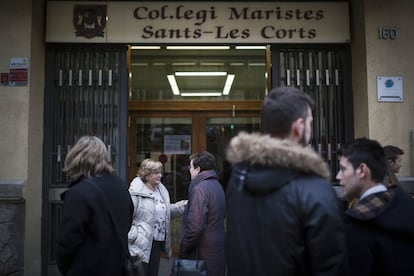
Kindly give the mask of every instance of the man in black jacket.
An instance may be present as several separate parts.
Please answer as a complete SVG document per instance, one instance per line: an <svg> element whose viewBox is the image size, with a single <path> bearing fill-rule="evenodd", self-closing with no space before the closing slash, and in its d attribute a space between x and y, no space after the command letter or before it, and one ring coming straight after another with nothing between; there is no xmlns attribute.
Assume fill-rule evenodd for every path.
<svg viewBox="0 0 414 276"><path fill-rule="evenodd" d="M387 160L384 150L377 141L361 138L355 140L351 145L340 150L340 169L336 177L344 188L344 195L349 198L358 198L358 203L345 212L345 225L350 267L353 276L390 276L413 275L414 271L413 253L414 249L414 200L397 186L387 188L382 182L387 170Z"/></svg>
<svg viewBox="0 0 414 276"><path fill-rule="evenodd" d="M344 231L340 213L338 199L334 190L329 182L329 171L326 164L317 153L308 146L311 134L313 100L305 93L292 87L275 88L264 100L262 106L261 120L262 134L253 134L241 133L231 140L227 153L227 159L234 166L227 191L228 198L227 239L228 275L281 275L285 276L296 275L347 275L347 268Z"/></svg>

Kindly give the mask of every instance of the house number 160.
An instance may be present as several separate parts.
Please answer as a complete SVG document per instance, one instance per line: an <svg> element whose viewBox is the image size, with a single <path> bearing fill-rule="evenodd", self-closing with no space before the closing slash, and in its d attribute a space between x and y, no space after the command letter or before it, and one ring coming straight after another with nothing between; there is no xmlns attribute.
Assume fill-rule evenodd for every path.
<svg viewBox="0 0 414 276"><path fill-rule="evenodd" d="M396 39L397 35L397 30L393 28L389 28L385 27L386 28L378 28L378 32L380 40L381 39L389 39L393 40Z"/></svg>

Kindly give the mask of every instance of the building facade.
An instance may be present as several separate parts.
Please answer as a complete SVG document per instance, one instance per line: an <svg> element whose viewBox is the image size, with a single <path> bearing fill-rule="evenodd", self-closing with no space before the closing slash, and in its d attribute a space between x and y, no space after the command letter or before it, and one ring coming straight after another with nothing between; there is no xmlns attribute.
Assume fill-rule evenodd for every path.
<svg viewBox="0 0 414 276"><path fill-rule="evenodd" d="M185 182L185 175L179 170L191 151L203 149L213 151L221 162L220 171L224 178L227 171L223 150L227 141L239 130L256 131L258 126L259 103L268 90L277 85L297 86L316 98L314 134L312 145L328 162L334 174L336 167L335 151L341 144L353 138L365 136L385 144L399 145L405 152L401 177L413 176L412 148L414 124L411 120L414 101L410 92L414 88L410 46L414 39L411 35L414 7L410 0L378 1L373 0L285 2L207 2L200 6L192 2L113 1L101 2L64 1L5 0L0 11L1 34L4 39L0 47L0 71L2 79L0 90L0 124L3 136L0 146L0 205L3 223L0 230L2 274L15 272L19 275L58 275L54 268L53 248L61 203L57 195L67 187L67 179L61 173L65 153L81 134L93 134L101 136L110 149L111 159L120 175L128 182L136 172L136 165L145 157L157 158L165 164L165 182L170 183L170 192L176 200L186 195L179 186ZM223 50L173 52L169 46L230 46ZM180 76L184 72L219 73L223 76ZM185 93L202 92L219 92L218 96L198 94L186 97ZM256 49L238 50L244 46L261 46ZM145 49L141 46L159 46L153 49ZM174 80L178 90L174 92Z"/></svg>

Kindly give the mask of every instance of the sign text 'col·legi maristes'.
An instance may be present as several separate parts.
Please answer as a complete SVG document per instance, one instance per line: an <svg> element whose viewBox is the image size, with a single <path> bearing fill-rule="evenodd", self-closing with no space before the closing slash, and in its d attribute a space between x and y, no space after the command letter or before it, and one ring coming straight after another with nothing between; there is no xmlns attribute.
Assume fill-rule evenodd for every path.
<svg viewBox="0 0 414 276"><path fill-rule="evenodd" d="M90 2L86 5L81 2L54 1L48 2L46 42L117 43L217 43L350 43L348 3L344 2L183 2Z"/></svg>

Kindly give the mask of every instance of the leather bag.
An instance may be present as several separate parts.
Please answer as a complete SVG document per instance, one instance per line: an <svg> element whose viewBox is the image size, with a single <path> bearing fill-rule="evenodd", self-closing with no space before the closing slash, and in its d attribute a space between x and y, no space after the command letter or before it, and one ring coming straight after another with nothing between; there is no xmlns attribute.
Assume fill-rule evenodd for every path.
<svg viewBox="0 0 414 276"><path fill-rule="evenodd" d="M170 276L206 276L207 274L205 264L203 260L199 259L182 259L178 258L173 261L172 267L171 271Z"/></svg>

